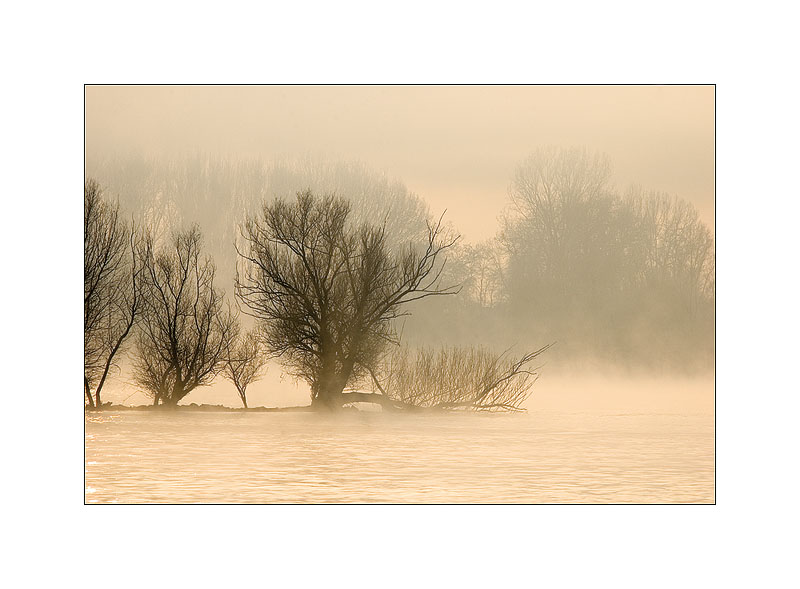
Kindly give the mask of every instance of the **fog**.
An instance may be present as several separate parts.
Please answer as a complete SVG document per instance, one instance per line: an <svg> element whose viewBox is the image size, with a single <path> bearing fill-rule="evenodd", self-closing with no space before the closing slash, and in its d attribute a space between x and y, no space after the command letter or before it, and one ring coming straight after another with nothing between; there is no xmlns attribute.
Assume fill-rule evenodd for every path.
<svg viewBox="0 0 800 589"><path fill-rule="evenodd" d="M335 160L359 161L404 183L437 211L445 210L467 240L479 241L495 235L498 217L506 205L508 186L517 163L540 146L579 146L608 154L614 165L613 182L621 187L633 184L676 195L694 204L713 233L714 221L714 88L709 86L429 86L129 87L88 87L86 91L86 152L90 160L111 155L175 157L202 152L228 157L294 158L312 156Z"/></svg>
<svg viewBox="0 0 800 589"><path fill-rule="evenodd" d="M714 375L653 375L599 369L579 372L559 370L551 371L546 366L540 370L541 377L534 385L532 395L522 406L531 413L552 412L583 414L648 414L701 415L710 418L714 416ZM281 374L278 364L271 366L262 379L248 387L248 401L251 406L282 407L301 406L308 403L309 393L308 386ZM220 378L213 386L201 388L192 393L187 402L201 404L237 406L238 400L234 386ZM145 405L153 402L132 382L115 382L110 385L105 397L114 404Z"/></svg>

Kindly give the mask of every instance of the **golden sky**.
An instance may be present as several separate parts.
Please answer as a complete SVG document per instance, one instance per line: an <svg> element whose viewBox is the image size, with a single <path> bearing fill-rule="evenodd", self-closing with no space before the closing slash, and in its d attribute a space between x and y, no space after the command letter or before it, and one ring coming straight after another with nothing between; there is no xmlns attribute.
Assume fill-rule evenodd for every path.
<svg viewBox="0 0 800 589"><path fill-rule="evenodd" d="M295 156L315 155L338 159L358 159L403 181L409 188L427 200L435 213L447 208L447 216L470 241L493 236L497 228L497 217L507 203L507 191L515 166L533 150L546 145L581 146L607 153L614 164L614 183L622 189L631 183L681 196L695 204L713 232L714 217L714 86L207 86L113 87L91 86L86 88L86 148L89 155L134 153L176 155L201 151L224 155Z"/></svg>

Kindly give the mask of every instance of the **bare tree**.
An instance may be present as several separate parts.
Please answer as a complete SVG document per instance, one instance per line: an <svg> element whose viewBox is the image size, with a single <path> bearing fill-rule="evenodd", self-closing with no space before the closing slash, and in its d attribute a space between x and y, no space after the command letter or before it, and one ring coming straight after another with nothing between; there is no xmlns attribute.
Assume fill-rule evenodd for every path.
<svg viewBox="0 0 800 589"><path fill-rule="evenodd" d="M89 407L102 407L101 391L118 354L137 320L141 304L141 265L137 263L136 248L137 237L133 226L129 227L119 218L119 204L112 205L104 201L101 188L95 180L86 179L84 189L84 388Z"/></svg>
<svg viewBox="0 0 800 589"><path fill-rule="evenodd" d="M538 376L530 366L531 362L550 347L549 345L515 359L506 352L499 354L482 348L446 347L438 349L423 347L414 350L404 347L397 348L388 354L377 371L371 371L373 393L350 395L351 400L377 403L390 410L407 409L464 409L490 411L518 411L530 395L531 388Z"/></svg>
<svg viewBox="0 0 800 589"><path fill-rule="evenodd" d="M225 353L223 373L235 386L242 402L244 407L247 408L246 390L249 385L259 379L268 358L263 349L256 330L252 330L229 340Z"/></svg>
<svg viewBox="0 0 800 589"><path fill-rule="evenodd" d="M496 239L481 241L474 245L461 243L455 248L451 258L453 263L450 269L454 281L462 284L462 295L466 295L467 299L485 308L493 307L501 301L503 296L503 267L505 263L503 253Z"/></svg>
<svg viewBox="0 0 800 589"><path fill-rule="evenodd" d="M504 240L513 261L521 260L522 264L511 269L516 278L511 287L524 290L523 300L530 301L529 282L541 284L541 294L536 297L540 307L546 307L551 297L560 303L574 295L576 283L587 278L593 282L600 284L608 273L603 266L610 241L607 228L612 215L613 196L608 185L611 173L610 162L606 156L575 148L566 149L544 148L536 151L517 168L510 190L512 216L504 221Z"/></svg>
<svg viewBox="0 0 800 589"><path fill-rule="evenodd" d="M210 258L201 256L201 235L199 229L195 226L186 231L175 233L169 246L156 251L151 235L145 240L143 256L145 304L137 344L137 356L134 362L134 375L137 382L153 396L155 404L175 405L195 388L208 384L221 369L225 351L235 331L235 320L231 312L223 304L224 293L214 286L215 268Z"/></svg>
<svg viewBox="0 0 800 589"><path fill-rule="evenodd" d="M715 266L714 253L714 239L709 229L703 224L695 207L690 203L663 193L643 191L640 187L631 187L624 201L636 214L641 226L643 260L640 267L642 283L657 289L673 289L684 306L694 315L702 299L713 299Z"/></svg>
<svg viewBox="0 0 800 589"><path fill-rule="evenodd" d="M402 309L406 303L431 296L455 293L456 288L440 286L443 252L457 241L457 237L444 237L441 222L428 224L427 237L422 247L410 243L396 250L389 248L386 226L352 225L349 221L350 207L347 201L333 197L318 198L308 191L298 194L294 202L279 200L265 204L259 216L248 221L243 230L245 243L240 254L241 267L237 277L236 294L259 321L269 352L281 358L294 374L310 383L313 405L333 409L348 402L343 388L365 374L368 368L376 362L386 343L397 341L392 321L405 314Z"/></svg>

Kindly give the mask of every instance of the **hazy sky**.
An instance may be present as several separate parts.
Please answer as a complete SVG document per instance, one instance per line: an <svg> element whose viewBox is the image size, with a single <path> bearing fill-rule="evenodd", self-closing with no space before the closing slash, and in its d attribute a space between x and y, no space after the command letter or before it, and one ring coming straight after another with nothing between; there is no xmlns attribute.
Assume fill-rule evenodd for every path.
<svg viewBox="0 0 800 589"><path fill-rule="evenodd" d="M89 155L137 153L174 155L200 151L227 155L294 156L316 155L337 159L358 159L400 180L430 203L433 213L447 208L449 217L469 240L491 237L497 229L496 218L507 203L507 189L516 165L539 145L582 146L602 151L611 156L617 187L633 183L678 195L694 203L713 232L714 214L714 87L668 86L425 86L119 87L90 87L86 88L86 148Z"/></svg>

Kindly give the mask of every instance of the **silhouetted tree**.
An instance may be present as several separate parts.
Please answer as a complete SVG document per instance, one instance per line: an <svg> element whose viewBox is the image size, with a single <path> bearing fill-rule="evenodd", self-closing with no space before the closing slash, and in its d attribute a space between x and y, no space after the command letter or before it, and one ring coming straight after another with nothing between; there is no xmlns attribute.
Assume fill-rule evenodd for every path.
<svg viewBox="0 0 800 589"><path fill-rule="evenodd" d="M108 375L138 316L141 304L141 265L137 263L135 231L120 219L118 203L113 205L104 200L99 184L94 179L86 179L84 189L84 388L88 405L92 407L102 407L101 392Z"/></svg>
<svg viewBox="0 0 800 589"><path fill-rule="evenodd" d="M235 320L229 309L224 308L223 301L224 294L214 286L215 268L210 258L201 256L201 234L196 226L186 231L175 233L169 245L156 252L152 235L145 240L143 256L144 271L143 275L144 311L137 341L137 355L134 362L134 374L136 381L154 397L154 404L175 405L195 388L208 384L223 366L224 353L235 332Z"/></svg>
<svg viewBox="0 0 800 589"><path fill-rule="evenodd" d="M392 322L403 314L402 306L412 301L457 292L453 287L440 287L439 279L443 265L442 253L458 239L443 237L441 221L427 226L427 237L421 247L411 243L397 250L389 247L386 225L350 224L351 207L347 201L333 197L319 198L308 191L298 194L294 202L279 200L264 205L260 214L244 225L245 248L239 253L242 264L236 287L237 294L253 315L262 321L262 332L269 351L282 359L295 375L307 381L312 389L312 405L335 409L347 402L344 387L363 376L368 368L376 362L386 343L397 341Z"/></svg>
<svg viewBox="0 0 800 589"><path fill-rule="evenodd" d="M223 363L223 373L235 386L242 402L244 407L247 408L246 388L259 378L267 360L267 355L264 351L255 330L251 330L243 334L237 334L237 338L231 338L225 352Z"/></svg>

